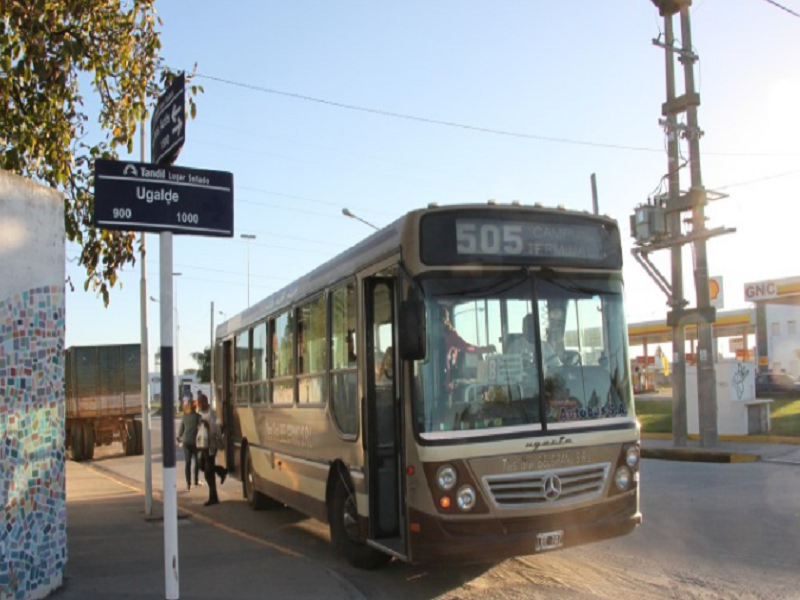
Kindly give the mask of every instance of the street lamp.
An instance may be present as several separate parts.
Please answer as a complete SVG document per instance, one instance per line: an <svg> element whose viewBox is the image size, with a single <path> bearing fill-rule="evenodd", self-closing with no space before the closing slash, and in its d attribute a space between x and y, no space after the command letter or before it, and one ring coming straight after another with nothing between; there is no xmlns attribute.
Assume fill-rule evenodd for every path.
<svg viewBox="0 0 800 600"><path fill-rule="evenodd" d="M240 234L240 238L247 240L247 302L248 308L250 305L250 253L249 249L250 245L250 241L256 239L256 236L252 234Z"/></svg>
<svg viewBox="0 0 800 600"><path fill-rule="evenodd" d="M351 212L348 208L342 208L342 214L347 217L352 218L361 222L376 230L376 231L380 229L373 224L365 220Z"/></svg>

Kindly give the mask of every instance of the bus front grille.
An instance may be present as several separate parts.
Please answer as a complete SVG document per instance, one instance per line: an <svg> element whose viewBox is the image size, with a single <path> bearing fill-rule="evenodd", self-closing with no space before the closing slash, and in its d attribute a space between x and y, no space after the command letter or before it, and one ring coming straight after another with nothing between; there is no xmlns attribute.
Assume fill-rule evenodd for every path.
<svg viewBox="0 0 800 600"><path fill-rule="evenodd" d="M483 478L485 488L496 505L502 508L517 508L535 505L560 505L590 500L599 497L603 491L610 467L609 462L547 471L526 472L487 476Z"/></svg>

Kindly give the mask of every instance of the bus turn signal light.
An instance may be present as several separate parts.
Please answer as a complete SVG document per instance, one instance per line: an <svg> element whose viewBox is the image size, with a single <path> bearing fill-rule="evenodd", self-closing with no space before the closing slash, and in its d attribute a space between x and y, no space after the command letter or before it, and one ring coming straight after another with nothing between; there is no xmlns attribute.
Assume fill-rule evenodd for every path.
<svg viewBox="0 0 800 600"><path fill-rule="evenodd" d="M451 504L451 500L449 496L442 496L439 501L441 508L446 509L450 508Z"/></svg>

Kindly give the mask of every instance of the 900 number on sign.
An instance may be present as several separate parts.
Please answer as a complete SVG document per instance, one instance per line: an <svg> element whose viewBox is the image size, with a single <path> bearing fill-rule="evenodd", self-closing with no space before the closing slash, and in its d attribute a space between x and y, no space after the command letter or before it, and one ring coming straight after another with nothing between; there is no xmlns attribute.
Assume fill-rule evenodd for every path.
<svg viewBox="0 0 800 600"><path fill-rule="evenodd" d="M129 208L114 208L112 212L113 219L130 219L132 216L132 210Z"/></svg>
<svg viewBox="0 0 800 600"><path fill-rule="evenodd" d="M456 223L456 238L458 254L471 254L494 255L498 254L513 255L521 255L524 248L522 233L522 226L517 224L503 224L472 222L463 222Z"/></svg>

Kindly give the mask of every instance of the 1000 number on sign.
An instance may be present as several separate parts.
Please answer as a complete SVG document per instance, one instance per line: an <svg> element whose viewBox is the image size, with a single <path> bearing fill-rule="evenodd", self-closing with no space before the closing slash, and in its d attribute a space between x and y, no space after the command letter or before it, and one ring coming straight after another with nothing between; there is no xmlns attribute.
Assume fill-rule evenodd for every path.
<svg viewBox="0 0 800 600"><path fill-rule="evenodd" d="M190 213L179 212L177 215L177 220L179 223L192 224L199 224L199 215L194 213Z"/></svg>

